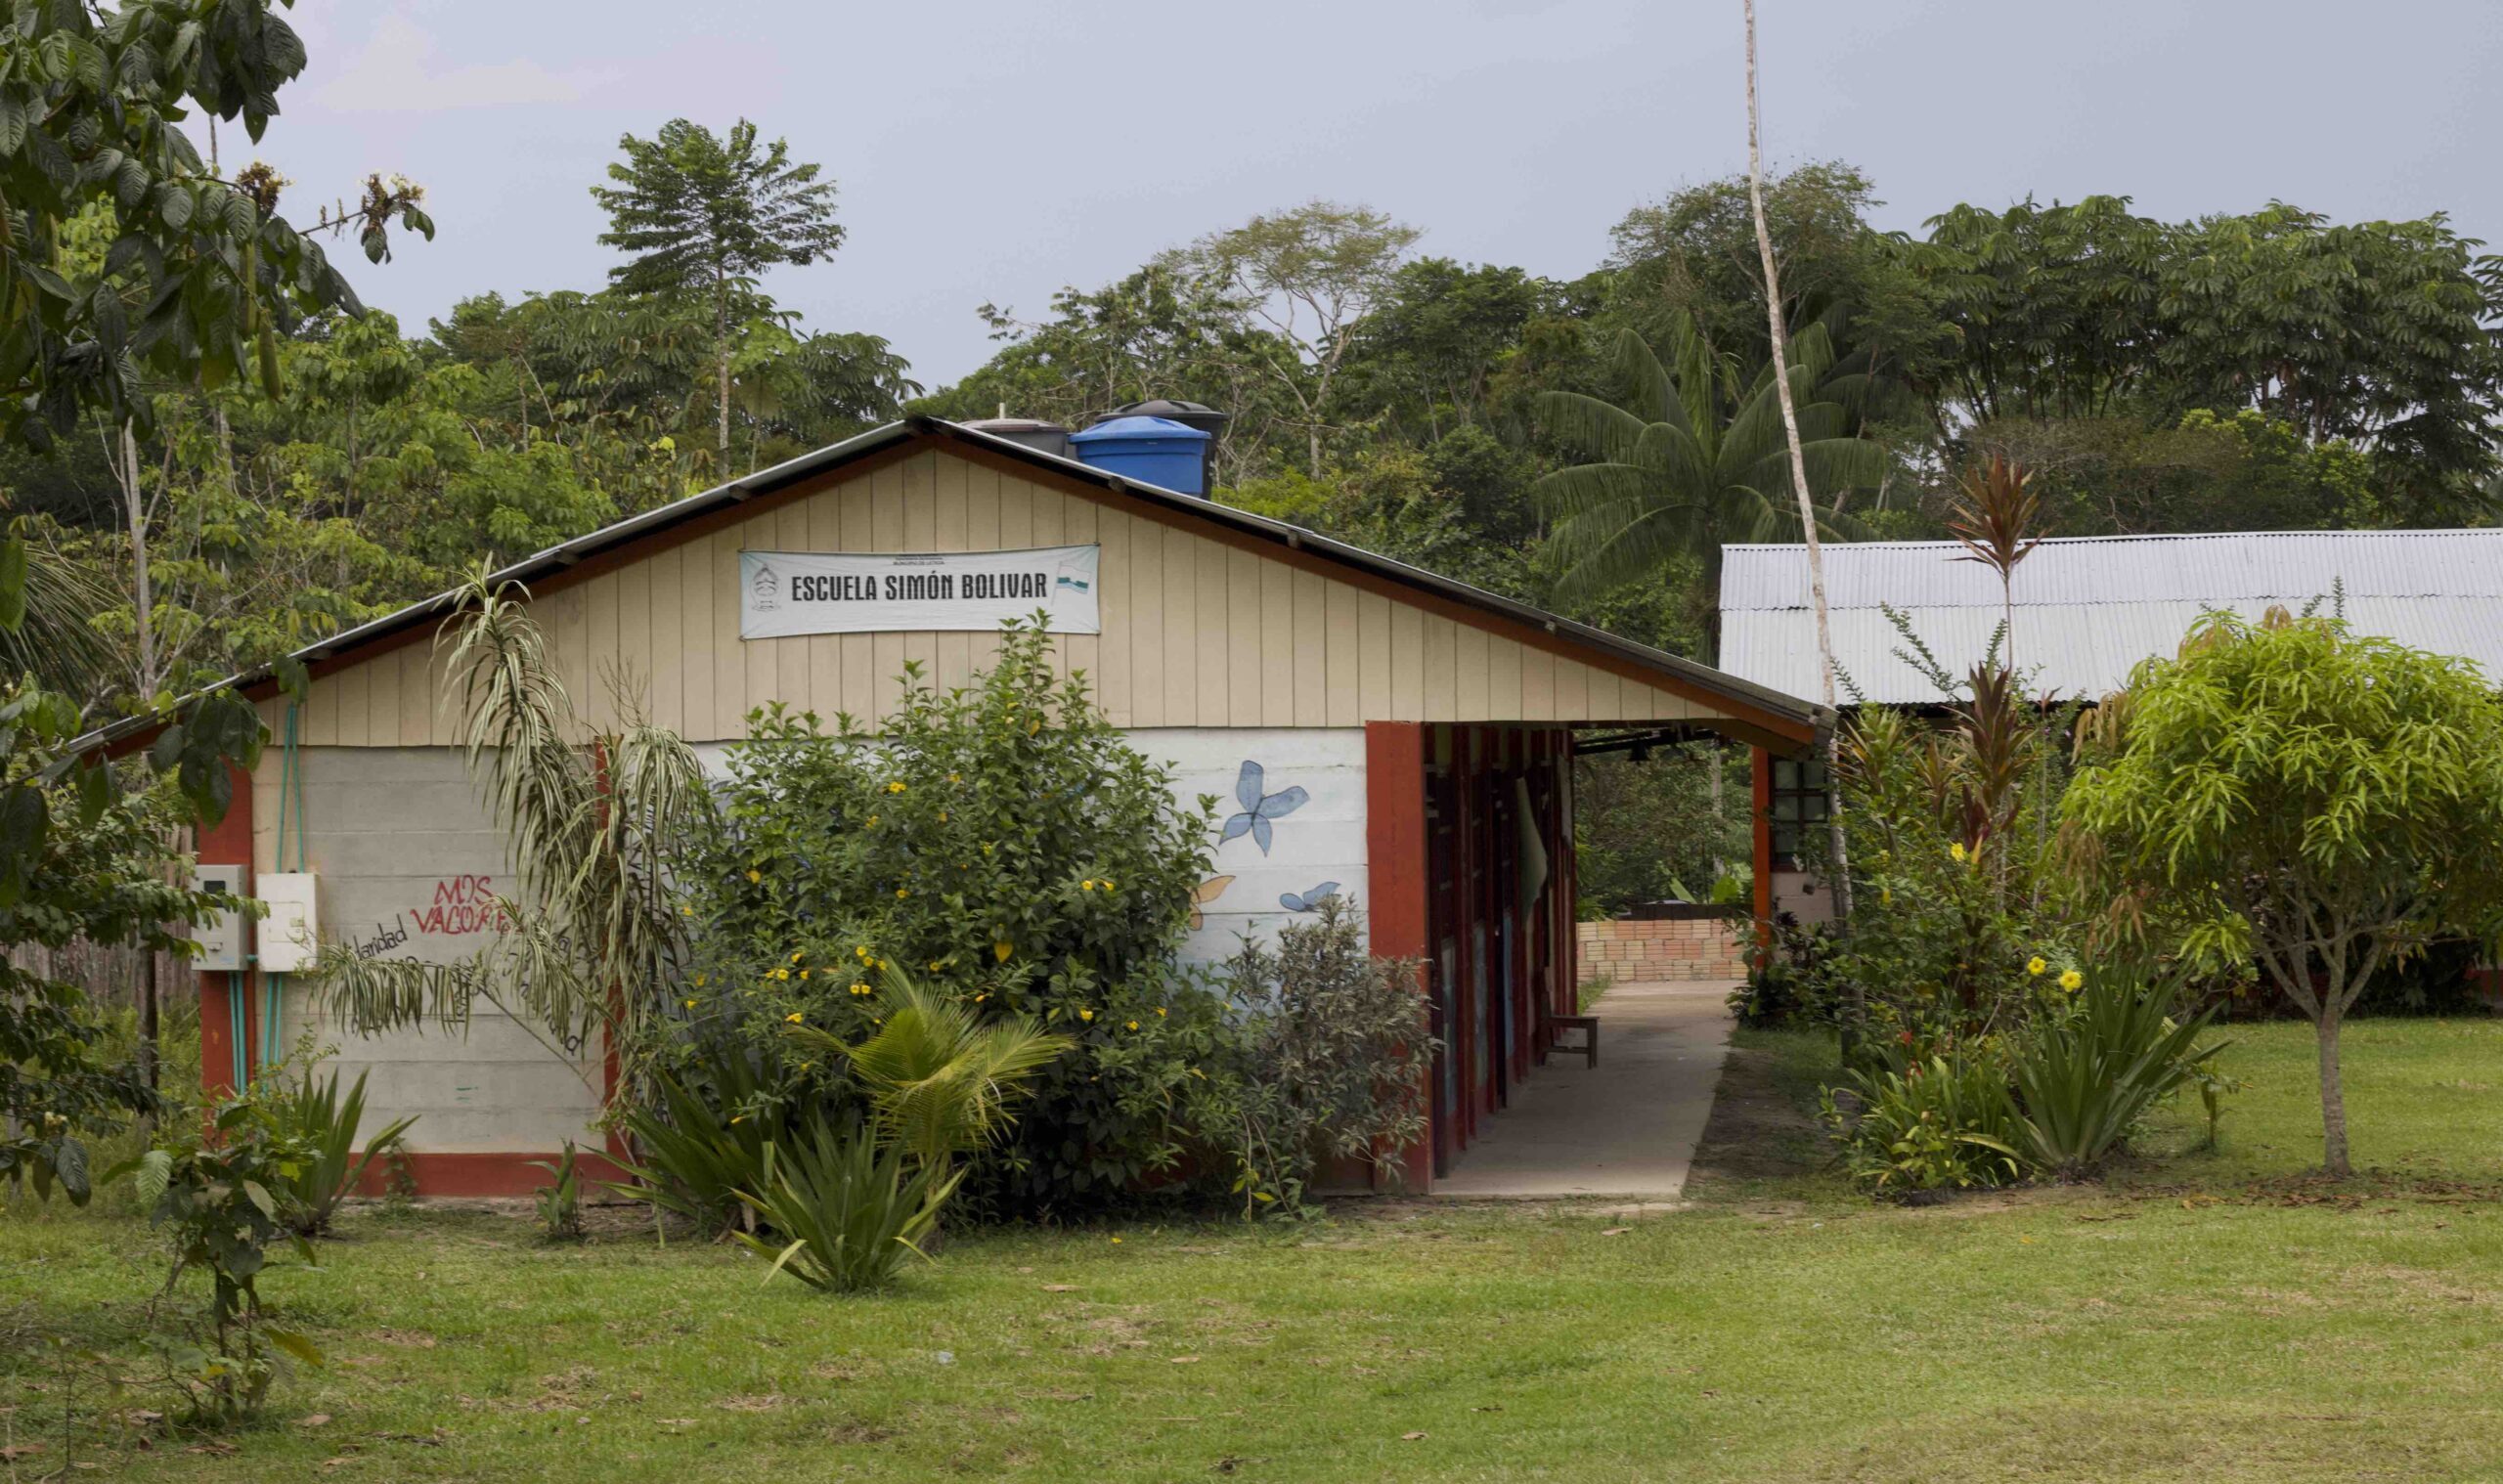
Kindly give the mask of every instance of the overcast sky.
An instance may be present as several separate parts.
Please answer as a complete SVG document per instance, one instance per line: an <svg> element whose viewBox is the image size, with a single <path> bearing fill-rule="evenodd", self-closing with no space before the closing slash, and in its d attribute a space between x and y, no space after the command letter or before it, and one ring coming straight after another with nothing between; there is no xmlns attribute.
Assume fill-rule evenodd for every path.
<svg viewBox="0 0 2503 1484"><path fill-rule="evenodd" d="M1424 251L1568 277L1589 270L1628 207L1745 166L1738 0L1247 0L1206 5L663 3L658 0L299 0L293 17L312 58L258 153L290 177L297 220L375 168L421 181L441 234L373 268L344 245L359 291L416 332L464 294L597 287L613 258L593 240L605 222L585 189L616 155L616 140L682 115L721 130L744 115L838 179L849 243L827 264L776 272L768 286L812 327L886 335L933 386L973 370L991 350L974 309L986 300L1038 313L1059 284L1098 285L1197 234L1314 196L1369 203L1427 230ZM2503 2L2485 0L1760 0L1769 162L1844 158L1867 170L1885 202L1880 225L1909 229L1949 204L2119 193L2166 218L2289 200L2344 220L2447 211L2469 235L2502 240ZM236 130L223 141L230 172L247 152Z"/></svg>

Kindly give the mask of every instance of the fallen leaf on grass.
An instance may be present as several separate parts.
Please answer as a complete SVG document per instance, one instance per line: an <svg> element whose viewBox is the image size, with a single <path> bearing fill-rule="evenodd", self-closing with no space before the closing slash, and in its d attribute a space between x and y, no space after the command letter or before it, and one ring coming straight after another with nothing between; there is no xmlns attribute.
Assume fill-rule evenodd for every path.
<svg viewBox="0 0 2503 1484"><path fill-rule="evenodd" d="M1041 1291L1050 1292L1070 1292L1077 1290L1078 1286L1068 1284L1047 1284L1040 1286Z"/></svg>
<svg viewBox="0 0 2503 1484"><path fill-rule="evenodd" d="M11 1462L39 1454L43 1451L43 1444L23 1444L0 1446L0 1462Z"/></svg>
<svg viewBox="0 0 2503 1484"><path fill-rule="evenodd" d="M1472 1406L1469 1410L1473 1413L1501 1413L1505 1409L1499 1405L1482 1405L1480 1406Z"/></svg>
<svg viewBox="0 0 2503 1484"><path fill-rule="evenodd" d="M325 1426L332 1420L331 1415L325 1413L315 1413L297 1419L296 1425L302 1428L311 1429Z"/></svg>
<svg viewBox="0 0 2503 1484"><path fill-rule="evenodd" d="M1428 1436L1427 1432L1422 1430L1405 1432L1401 1436L1403 1441L1412 1441L1423 1440Z"/></svg>
<svg viewBox="0 0 2503 1484"><path fill-rule="evenodd" d="M1195 1364L1200 1362L1201 1357L1197 1355L1171 1356L1169 1363L1175 1365Z"/></svg>
<svg viewBox="0 0 2503 1484"><path fill-rule="evenodd" d="M1611 1237L1625 1234L1632 1229L1628 1227L1617 1227L1603 1230L1599 1234L1604 1237Z"/></svg>
<svg viewBox="0 0 2503 1484"><path fill-rule="evenodd" d="M218 1441L211 1441L187 1447L184 1451L187 1455L229 1456L238 1452L238 1446L230 1442Z"/></svg>

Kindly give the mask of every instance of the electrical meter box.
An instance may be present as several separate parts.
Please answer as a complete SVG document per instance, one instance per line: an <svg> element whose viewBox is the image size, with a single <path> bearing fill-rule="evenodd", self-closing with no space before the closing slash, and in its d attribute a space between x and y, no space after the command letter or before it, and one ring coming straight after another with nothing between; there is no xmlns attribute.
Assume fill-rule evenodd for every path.
<svg viewBox="0 0 2503 1484"><path fill-rule="evenodd" d="M258 896L269 910L258 929L258 966L265 972L293 973L311 968L318 952L316 877L309 873L263 873L258 878Z"/></svg>
<svg viewBox="0 0 2503 1484"><path fill-rule="evenodd" d="M240 911L224 911L198 929L201 952L191 962L197 970L218 972L237 972L246 968L244 918ZM199 891L242 895L243 869L241 865L199 863L195 870L195 884Z"/></svg>

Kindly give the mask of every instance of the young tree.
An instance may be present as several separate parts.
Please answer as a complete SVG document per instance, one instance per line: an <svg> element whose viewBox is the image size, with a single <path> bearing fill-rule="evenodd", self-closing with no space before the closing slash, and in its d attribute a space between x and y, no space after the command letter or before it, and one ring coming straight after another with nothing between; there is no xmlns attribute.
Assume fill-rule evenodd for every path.
<svg viewBox="0 0 2503 1484"><path fill-rule="evenodd" d="M2062 806L2125 885L2163 897L2196 923L2186 947L2221 962L2257 958L2271 982L2316 1024L2326 1169L2349 1173L2349 1144L2340 1069L2341 1022L2382 968L2444 938L2495 942L2503 926L2503 706L2472 664L2351 633L2342 621L2271 611L2260 624L2222 613L2201 621L2175 660L2149 660L2131 677L2116 755L2079 774Z"/></svg>
<svg viewBox="0 0 2503 1484"><path fill-rule="evenodd" d="M681 117L664 125L653 141L620 136L626 159L607 168L617 187L593 186L592 195L611 216L612 227L598 241L636 255L609 273L612 281L631 293L705 296L712 308L717 408L717 450L725 475L729 452L734 312L739 324L758 317L767 307L756 292L759 274L777 264L807 265L837 250L846 234L834 218L835 182L818 180L818 164L791 162L786 140L760 148L756 126L742 117L725 139Z"/></svg>
<svg viewBox="0 0 2503 1484"><path fill-rule="evenodd" d="M1201 239L1182 254L1182 261L1198 275L1238 294L1244 312L1278 337L1279 348L1269 361L1268 371L1295 402L1305 427L1310 476L1320 477L1325 427L1334 384L1349 350L1356 327L1389 294L1397 269L1422 233L1371 208L1317 200Z"/></svg>

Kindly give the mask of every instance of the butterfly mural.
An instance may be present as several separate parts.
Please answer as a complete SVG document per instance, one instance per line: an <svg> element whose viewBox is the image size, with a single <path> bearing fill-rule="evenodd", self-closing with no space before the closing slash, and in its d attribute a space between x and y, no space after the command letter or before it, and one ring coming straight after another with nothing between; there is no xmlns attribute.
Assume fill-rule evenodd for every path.
<svg viewBox="0 0 2503 1484"><path fill-rule="evenodd" d="M1340 883L1334 881L1326 881L1302 894L1291 892L1281 894L1279 900L1281 906L1291 912L1309 912L1317 910L1321 902L1337 896Z"/></svg>
<svg viewBox="0 0 2503 1484"><path fill-rule="evenodd" d="M1223 823L1219 845L1249 833L1265 856L1269 852L1273 838L1272 821L1295 810L1310 800L1307 791L1297 784L1274 793L1264 793L1265 775L1262 764L1248 760L1242 764L1235 794L1243 809L1229 816Z"/></svg>
<svg viewBox="0 0 2503 1484"><path fill-rule="evenodd" d="M1236 878L1231 874L1213 876L1193 889L1191 895L1192 904L1188 921L1191 930L1198 931L1205 927L1205 907L1215 900Z"/></svg>

